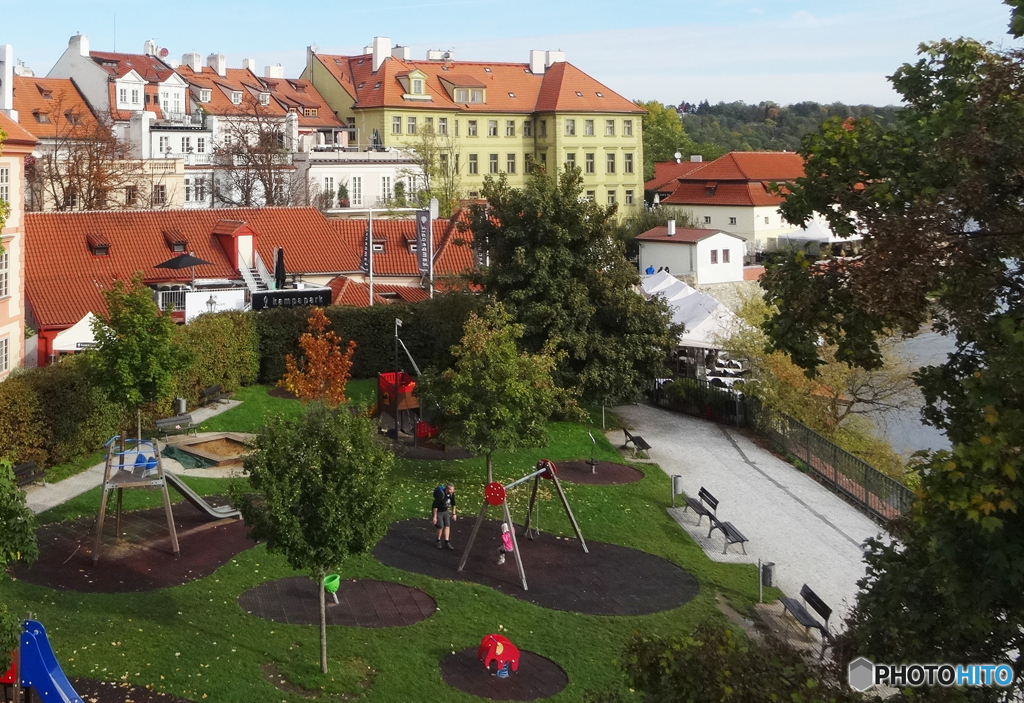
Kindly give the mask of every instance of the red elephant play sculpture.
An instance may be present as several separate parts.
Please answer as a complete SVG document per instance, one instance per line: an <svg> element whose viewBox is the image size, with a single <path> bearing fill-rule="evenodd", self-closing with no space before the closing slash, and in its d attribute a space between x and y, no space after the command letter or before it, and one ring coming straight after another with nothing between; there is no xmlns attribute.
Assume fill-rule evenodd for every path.
<svg viewBox="0 0 1024 703"><path fill-rule="evenodd" d="M488 670L492 661L497 664L497 675L502 678L508 677L509 667L514 671L518 671L520 653L516 646L503 636L495 634L488 634L482 640L478 652L478 659L482 661Z"/></svg>

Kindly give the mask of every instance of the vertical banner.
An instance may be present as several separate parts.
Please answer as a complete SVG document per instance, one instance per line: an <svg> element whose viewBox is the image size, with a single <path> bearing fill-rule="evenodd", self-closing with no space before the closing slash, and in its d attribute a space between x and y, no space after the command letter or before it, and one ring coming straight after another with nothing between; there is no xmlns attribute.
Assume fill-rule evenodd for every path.
<svg viewBox="0 0 1024 703"><path fill-rule="evenodd" d="M430 212L428 208L421 210L417 210L415 214L416 238L419 271L421 275L428 275L430 271L430 253L431 246L430 219Z"/></svg>
<svg viewBox="0 0 1024 703"><path fill-rule="evenodd" d="M371 233L370 226L368 225L365 232L364 241L364 247L362 256L359 267L362 271L367 273L370 271L371 241Z"/></svg>

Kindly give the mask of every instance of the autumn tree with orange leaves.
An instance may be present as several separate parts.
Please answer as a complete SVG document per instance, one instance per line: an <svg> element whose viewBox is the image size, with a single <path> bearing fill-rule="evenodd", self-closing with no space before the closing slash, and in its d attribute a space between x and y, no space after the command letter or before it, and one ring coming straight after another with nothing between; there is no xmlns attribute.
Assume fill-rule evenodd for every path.
<svg viewBox="0 0 1024 703"><path fill-rule="evenodd" d="M286 357L286 372L278 385L293 393L302 401L319 401L330 407L336 407L347 402L345 391L349 379L353 353L356 347L356 342L351 340L343 352L341 340L335 332L328 329L331 323L320 306L311 309L307 325L309 330L300 336L299 345L304 354L297 361L290 353Z"/></svg>

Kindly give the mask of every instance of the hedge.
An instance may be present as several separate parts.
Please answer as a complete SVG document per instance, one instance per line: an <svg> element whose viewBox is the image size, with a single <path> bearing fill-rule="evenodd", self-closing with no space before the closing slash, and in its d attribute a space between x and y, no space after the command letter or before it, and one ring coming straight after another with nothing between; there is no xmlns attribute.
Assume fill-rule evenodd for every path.
<svg viewBox="0 0 1024 703"><path fill-rule="evenodd" d="M259 371L259 338L256 332L256 324L252 314L240 312L224 312L198 316L186 325L177 327L178 341L186 346L191 354L190 366L177 378L177 395L186 398L190 407L198 404L202 390L208 387L218 385L225 391L233 391L244 385L254 383Z"/></svg>

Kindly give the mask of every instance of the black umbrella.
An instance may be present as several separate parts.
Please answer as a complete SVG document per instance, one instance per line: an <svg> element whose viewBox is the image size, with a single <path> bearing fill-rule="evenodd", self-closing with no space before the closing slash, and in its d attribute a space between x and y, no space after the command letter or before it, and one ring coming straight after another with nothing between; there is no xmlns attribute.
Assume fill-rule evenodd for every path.
<svg viewBox="0 0 1024 703"><path fill-rule="evenodd" d="M276 288L279 290L285 288L286 276L283 247L277 249L277 254L274 272L275 282Z"/></svg>
<svg viewBox="0 0 1024 703"><path fill-rule="evenodd" d="M192 268L192 281L194 285L194 267L198 265L207 265L212 263L196 257L190 253L182 253L165 262L155 265L155 268L162 268L178 270L188 268Z"/></svg>

